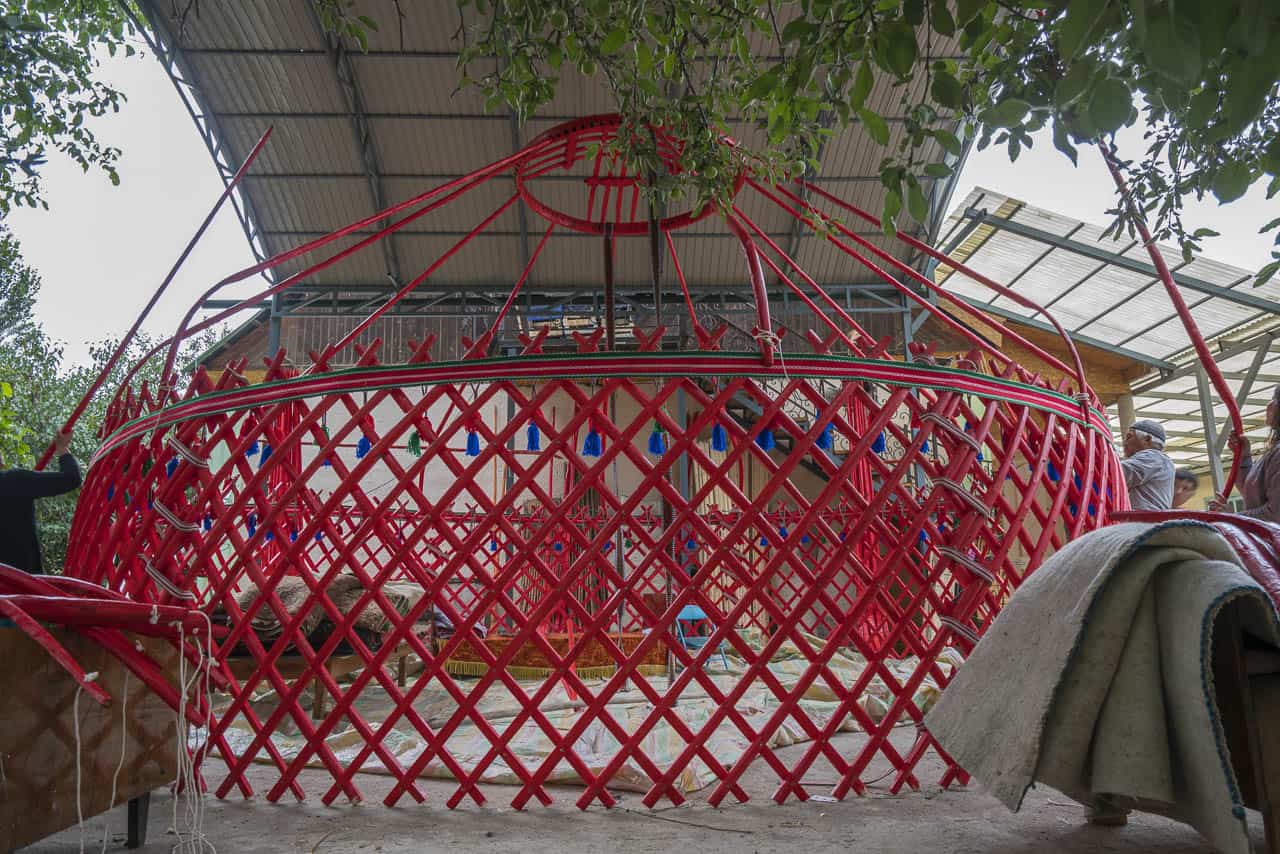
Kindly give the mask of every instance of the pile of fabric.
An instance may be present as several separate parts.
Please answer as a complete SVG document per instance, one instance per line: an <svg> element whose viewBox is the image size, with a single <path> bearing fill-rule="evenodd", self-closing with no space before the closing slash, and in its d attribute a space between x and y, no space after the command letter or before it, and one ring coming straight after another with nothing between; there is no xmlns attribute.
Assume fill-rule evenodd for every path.
<svg viewBox="0 0 1280 854"><path fill-rule="evenodd" d="M1280 646L1280 621L1270 597L1244 569L1229 543L1211 525L1187 520L1113 525L1076 539L1041 566L1012 597L925 721L942 746L996 797L1016 812L1032 782L1044 782L1087 806L1103 795L1113 802L1160 814L1194 825L1222 854L1249 854L1244 801L1232 765L1214 685L1213 644L1234 641L1225 631L1243 632L1254 642Z"/></svg>

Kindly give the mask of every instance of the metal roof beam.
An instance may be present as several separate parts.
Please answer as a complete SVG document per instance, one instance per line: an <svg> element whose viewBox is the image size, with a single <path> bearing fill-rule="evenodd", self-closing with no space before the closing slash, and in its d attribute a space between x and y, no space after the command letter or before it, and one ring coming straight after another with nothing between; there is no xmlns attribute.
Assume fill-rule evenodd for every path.
<svg viewBox="0 0 1280 854"><path fill-rule="evenodd" d="M1134 272L1158 278L1158 273L1152 265L1106 250L1076 241L980 210L970 208L965 210L964 216L977 219L982 223L1034 240L1045 243ZM1192 277L1174 274L1174 280L1179 286L1257 310L1280 314L1280 303L1250 293L1237 291Z"/></svg>
<svg viewBox="0 0 1280 854"><path fill-rule="evenodd" d="M1223 361L1240 354L1253 351L1265 342L1269 350L1277 337L1280 337L1280 327L1275 327L1250 338L1227 345L1219 345L1218 350L1215 354L1215 361ZM1173 371L1140 383L1131 387L1131 393L1135 396L1152 393L1161 386L1171 381L1193 375L1199 360L1193 359L1178 365Z"/></svg>
<svg viewBox="0 0 1280 854"><path fill-rule="evenodd" d="M1174 364L1143 353L1119 347L1092 337L1068 332L1070 338L1074 341L1144 364L1161 371L1171 371L1177 368ZM997 306L991 306L979 300L959 296L960 299L980 312L984 312L1057 336L1058 332L1052 325Z"/></svg>
<svg viewBox="0 0 1280 854"><path fill-rule="evenodd" d="M339 115L350 121L369 185L374 212L384 210L388 207L382 185L381 170L367 111L356 78L354 68L341 37L327 31L321 21L314 0L307 3L307 9L317 30L325 41L331 66L348 106L348 113ZM398 256L392 241L380 241L389 279L398 286L403 282Z"/></svg>
<svg viewBox="0 0 1280 854"><path fill-rule="evenodd" d="M479 121L505 122L509 119L503 114L468 113L409 112L366 112L365 117L372 119L421 120L444 121L464 121L469 123ZM349 119L349 113L340 111L301 111L266 110L262 111L219 111L218 116L223 119L245 120L256 119L276 120L301 119L321 119L344 120ZM557 123L580 120L582 115L556 114L539 114L528 117L527 122ZM900 124L906 122L907 116L883 116L885 123ZM745 126L744 122L736 122Z"/></svg>
<svg viewBox="0 0 1280 854"><path fill-rule="evenodd" d="M429 237L448 237L455 238L469 236L472 231L460 230L437 230L401 229L393 234L402 236L407 235ZM262 234L280 237L312 238L324 236L332 232L314 230L272 229L263 231ZM730 232L691 232L678 237L696 240L736 238ZM565 229L553 234L552 239L561 238L589 239L599 241L599 236L583 232L573 231ZM523 231L490 229L479 233L477 237L483 236L517 238L524 236ZM769 237L775 240L781 240L789 236L790 232L769 233ZM884 236L879 230L868 232L854 232L863 237ZM353 235L365 236L376 234L376 231L359 230L349 233Z"/></svg>

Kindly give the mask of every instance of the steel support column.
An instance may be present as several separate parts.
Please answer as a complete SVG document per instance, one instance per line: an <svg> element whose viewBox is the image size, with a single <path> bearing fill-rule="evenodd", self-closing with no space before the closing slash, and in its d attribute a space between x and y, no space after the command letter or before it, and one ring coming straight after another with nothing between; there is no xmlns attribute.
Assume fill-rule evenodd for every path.
<svg viewBox="0 0 1280 854"><path fill-rule="evenodd" d="M1213 404L1212 391L1208 375L1203 366L1198 366L1196 373L1197 386L1206 447L1213 449L1217 447L1217 430ZM1224 479L1221 457L1217 452L1209 452L1208 459L1213 487L1216 494L1221 492Z"/></svg>

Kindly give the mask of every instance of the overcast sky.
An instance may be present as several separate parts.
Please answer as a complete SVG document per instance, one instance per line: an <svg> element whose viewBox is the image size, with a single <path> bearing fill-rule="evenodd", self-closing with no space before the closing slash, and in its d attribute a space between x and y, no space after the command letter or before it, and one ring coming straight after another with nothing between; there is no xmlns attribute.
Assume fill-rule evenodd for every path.
<svg viewBox="0 0 1280 854"><path fill-rule="evenodd" d="M64 343L69 360L87 360L88 343L125 332L222 189L204 145L159 62L141 56L107 61L102 75L129 96L122 113L93 122L100 138L123 149L118 188L97 172L84 173L67 159L53 156L44 173L49 211L18 210L6 222L21 242L24 258L44 279L36 314L50 335ZM975 185L992 189L1073 218L1103 224L1115 190L1098 154L1084 149L1076 169L1044 139L1011 164L1002 148L973 154L960 177L952 203L958 205ZM213 225L144 328L155 333L170 333L196 296L223 275L252 263L252 254L229 204ZM1206 242L1207 256L1253 270L1267 263L1269 243L1257 230L1280 211L1280 201L1266 202L1261 184L1239 202L1221 209L1213 200L1195 206L1187 218L1192 227L1210 226L1224 235ZM1119 139L1122 154L1137 156L1143 150L1140 132L1130 131ZM245 288L262 282L256 278L227 295L250 292Z"/></svg>

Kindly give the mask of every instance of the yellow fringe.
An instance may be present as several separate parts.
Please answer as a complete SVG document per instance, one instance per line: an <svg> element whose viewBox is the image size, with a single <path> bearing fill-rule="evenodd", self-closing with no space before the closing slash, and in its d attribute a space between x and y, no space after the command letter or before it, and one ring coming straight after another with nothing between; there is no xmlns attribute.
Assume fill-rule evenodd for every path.
<svg viewBox="0 0 1280 854"><path fill-rule="evenodd" d="M488 672L488 665L479 661L447 659L444 665L445 671L454 676L479 677ZM522 666L509 666L505 669L516 680L540 680L551 676L554 671L550 668L545 668ZM576 673L579 678L586 680L608 678L618 671L615 665L604 666L576 668ZM658 676L667 673L664 665L640 664L637 669L641 676Z"/></svg>

